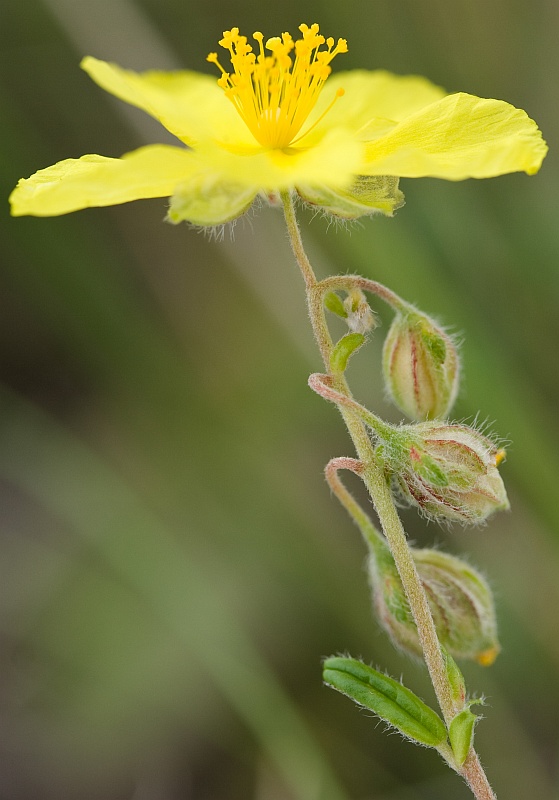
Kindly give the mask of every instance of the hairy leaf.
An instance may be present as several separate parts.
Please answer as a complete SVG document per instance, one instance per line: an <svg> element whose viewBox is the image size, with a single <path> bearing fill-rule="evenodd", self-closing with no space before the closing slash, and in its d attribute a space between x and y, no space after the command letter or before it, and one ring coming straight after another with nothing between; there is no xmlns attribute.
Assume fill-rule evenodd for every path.
<svg viewBox="0 0 559 800"><path fill-rule="evenodd" d="M373 711L376 715L395 728L407 737L425 745L436 747L446 740L447 736L446 728L441 718L411 691L395 680L354 659L338 657L331 657L324 662L323 677L326 684L346 695L362 706Z"/></svg>

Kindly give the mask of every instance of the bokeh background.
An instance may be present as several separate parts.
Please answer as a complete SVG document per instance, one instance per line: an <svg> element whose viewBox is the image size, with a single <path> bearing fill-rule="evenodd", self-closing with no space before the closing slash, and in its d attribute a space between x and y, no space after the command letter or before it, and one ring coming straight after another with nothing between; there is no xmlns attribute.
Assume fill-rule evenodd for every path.
<svg viewBox="0 0 559 800"><path fill-rule="evenodd" d="M381 666L432 702L423 668L394 651L372 618L362 541L323 483L322 467L333 455L352 455L336 410L307 390L307 375L321 367L306 317L301 286L276 209L261 209L219 240L163 222L166 201L156 200L51 219L9 219L6 203L1 217L0 383L0 796L6 800L409 800L467 799L469 792L433 752L412 747L320 683L320 657L344 651ZM549 800L558 796L559 534L558 522L559 432L557 423L559 312L558 156L559 6L555 0L359 0L268 3L168 0L0 0L0 194L6 198L17 179L61 159L93 152L116 157L149 141L169 141L158 124L99 90L77 66L86 53L132 68L210 69L204 59L224 30L234 25L272 35L317 20L327 35L347 37L351 49L336 68L371 67L426 75L446 88L509 100L537 119L552 149L539 176L512 175L485 182L401 181L408 203L393 220L376 219L343 231L303 212L304 236L319 275L353 270L380 280L463 334L464 385L455 416L488 418L512 443L504 470L513 512L497 515L484 529L443 531L405 511L406 527L414 541L468 556L488 575L497 597L503 652L491 669L464 664L469 687L489 700L476 736L479 751L500 798ZM379 351L388 320L381 307L383 326L350 368L358 398L395 422L400 416L383 399Z"/></svg>

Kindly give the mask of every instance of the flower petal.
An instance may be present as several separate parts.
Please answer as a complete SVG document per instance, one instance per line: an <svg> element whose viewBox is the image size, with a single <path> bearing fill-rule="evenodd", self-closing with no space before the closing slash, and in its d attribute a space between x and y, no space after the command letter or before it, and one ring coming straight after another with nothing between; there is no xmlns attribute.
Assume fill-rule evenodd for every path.
<svg viewBox="0 0 559 800"><path fill-rule="evenodd" d="M120 99L142 109L161 122L163 126L185 143L191 145L204 138L218 136L223 131L246 138L248 130L214 77L191 71L162 72L156 71L137 73L91 57L85 57L80 65L97 84Z"/></svg>
<svg viewBox="0 0 559 800"><path fill-rule="evenodd" d="M349 186L359 172L363 161L364 147L349 130L338 129L330 131L323 137L307 137L308 147L294 147L283 150L266 150L260 146L248 148L226 148L208 144L196 150L202 160L212 171L220 174L224 182L244 186L255 186L264 191L275 191L293 187L298 184L321 185L340 188Z"/></svg>
<svg viewBox="0 0 559 800"><path fill-rule="evenodd" d="M79 159L68 159L39 171L27 179L20 179L10 198L13 215L54 216L89 207L114 205L138 199L168 196L172 194L177 184L183 182L199 170L195 156L188 149L163 145L151 145L124 155L121 159L109 158L97 155L86 155Z"/></svg>
<svg viewBox="0 0 559 800"><path fill-rule="evenodd" d="M434 177L456 180L468 178L486 178L516 171L524 171L530 174L537 172L547 151L547 147L534 121L524 112L505 102L458 93L446 97L415 113L397 125L391 132L367 142L364 174L389 174L404 177Z"/></svg>
<svg viewBox="0 0 559 800"><path fill-rule="evenodd" d="M195 225L204 226L222 225L235 219L247 211L258 193L258 188L238 185L224 182L215 174L208 173L198 176L178 187L172 197L167 219L173 223L187 221Z"/></svg>
<svg viewBox="0 0 559 800"><path fill-rule="evenodd" d="M337 73L327 80L309 123L322 114L333 101L339 89L343 89L345 94L337 100L323 121L326 126L343 125L356 131L376 119L398 122L445 96L446 92L423 77L413 75L403 76L395 75L385 71L372 71L357 70L353 71Z"/></svg>

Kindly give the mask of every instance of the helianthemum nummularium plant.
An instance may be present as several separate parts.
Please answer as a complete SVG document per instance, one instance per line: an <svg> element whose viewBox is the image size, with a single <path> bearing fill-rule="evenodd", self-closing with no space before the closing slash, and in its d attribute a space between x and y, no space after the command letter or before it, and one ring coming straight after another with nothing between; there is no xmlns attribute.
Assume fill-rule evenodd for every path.
<svg viewBox="0 0 559 800"><path fill-rule="evenodd" d="M404 202L398 179L428 176L452 180L490 177L514 171L538 172L547 148L536 125L524 112L504 102L461 93L449 95L423 78L364 71L331 74L331 62L348 50L345 39L325 39L317 25L300 25L301 37L295 40L287 33L267 40L257 31L253 45L234 27L219 41L230 64L214 52L207 56L218 72L218 78L195 72L137 74L87 56L81 65L102 88L156 117L177 139L176 145L149 145L115 159L93 154L63 161L20 181L10 197L13 215L47 216L150 197L170 197L168 220L210 227L232 221L248 210L257 198L282 206L294 253L303 275L312 326L325 368L309 378L310 387L339 408L356 450L356 458L332 458L325 471L329 485L359 527L368 546L372 594L379 621L398 648L425 658L442 717L401 684L353 658L328 658L324 664L324 681L375 713L410 740L435 748L453 769L462 775L478 799L495 797L472 745L476 718L456 659L468 658L489 666L500 652L492 594L483 576L461 559L435 550L410 549L394 501L401 498L438 522L480 523L509 504L499 468L505 453L487 436L468 426L447 421L458 389L459 359L455 342L434 320L379 283L357 276L340 275L318 280L305 253L295 213L295 197L345 220L375 213L391 216ZM375 325L366 294L381 298L396 314L385 342L383 368L388 393L411 421L395 428L353 398L344 375L351 355L365 344ZM367 486L379 520L380 531L346 489L338 475L343 468L356 473ZM331 338L326 311L346 320L349 331L336 343Z"/></svg>

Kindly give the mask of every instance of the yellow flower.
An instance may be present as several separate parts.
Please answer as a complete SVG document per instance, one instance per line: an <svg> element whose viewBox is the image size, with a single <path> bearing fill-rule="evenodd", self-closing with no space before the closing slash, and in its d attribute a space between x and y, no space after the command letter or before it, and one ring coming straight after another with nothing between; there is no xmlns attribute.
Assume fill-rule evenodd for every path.
<svg viewBox="0 0 559 800"><path fill-rule="evenodd" d="M377 211L389 215L404 202L398 187L398 178L430 176L452 180L490 177L514 171L536 172L548 150L535 123L524 112L502 101L482 99L463 93L449 94L418 76L397 76L381 71L352 71L329 77L333 57L348 50L345 40L324 39L316 25L300 25L301 37L296 42L287 34L264 41L261 33L255 33L256 52L235 27L219 43L229 52L233 71L226 72L214 52L207 57L222 71L219 79L191 71L134 73L87 56L81 65L96 83L121 99L148 112L178 138L177 146L152 144L115 159L92 154L65 160L20 181L10 197L13 215L59 215L87 207L112 205L142 198L170 196L169 220L186 220L199 225L216 225L232 220L248 209L258 194L273 199L280 190L295 190L307 201L348 219Z"/></svg>

